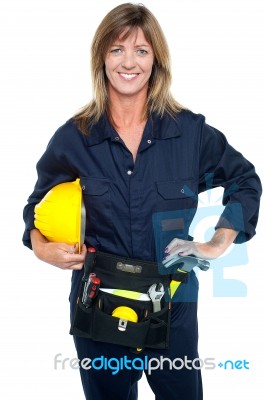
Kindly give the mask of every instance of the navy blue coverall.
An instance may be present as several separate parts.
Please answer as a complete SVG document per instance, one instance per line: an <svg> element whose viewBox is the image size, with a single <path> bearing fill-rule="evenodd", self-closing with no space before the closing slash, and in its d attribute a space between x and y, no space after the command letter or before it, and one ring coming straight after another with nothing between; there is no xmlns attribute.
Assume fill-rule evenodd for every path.
<svg viewBox="0 0 266 400"><path fill-rule="evenodd" d="M229 145L224 135L214 128L206 124L204 116L183 110L173 118L166 115L162 118L154 114L148 118L135 162L131 154L104 114L90 130L90 135L86 136L79 131L72 119L59 128L51 139L45 152L37 164L38 180L24 210L25 229L23 243L31 248L29 232L34 228L34 207L52 187L60 183L80 178L87 215L85 243L102 251L132 258L154 261L163 256L164 249L175 236L187 240L190 225L197 208L197 195L210 187L206 187L206 177L211 177L212 187L222 186L224 190L223 203L226 207L216 226L235 229L240 232L234 242L241 243L254 236L257 223L261 185L253 165ZM136 357L152 357L187 358L192 360L198 357L197 306L198 281L192 272L187 283L182 285L175 295L171 322L170 345L168 350L155 350L147 349ZM141 378L142 371L124 369L115 375L109 370L80 370L86 399L133 400L137 398L137 381ZM169 369L166 364L164 370L154 370L147 378L157 400L171 398L179 400L202 400L201 374L199 369ZM124 347L97 342L82 338L74 337L79 359L104 356L108 358L126 356L132 359L137 356ZM73 271L70 299L72 314L77 294L77 290L83 271Z"/></svg>

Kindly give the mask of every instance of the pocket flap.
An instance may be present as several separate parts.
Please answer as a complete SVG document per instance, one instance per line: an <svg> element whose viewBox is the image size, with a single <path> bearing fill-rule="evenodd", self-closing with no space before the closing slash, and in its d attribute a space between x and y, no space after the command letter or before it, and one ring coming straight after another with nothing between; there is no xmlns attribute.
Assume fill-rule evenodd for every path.
<svg viewBox="0 0 266 400"><path fill-rule="evenodd" d="M109 181L104 179L90 178L81 177L80 180L81 187L85 195L102 195L108 191L109 187Z"/></svg>
<svg viewBox="0 0 266 400"><path fill-rule="evenodd" d="M184 181L180 180L175 180L177 181L170 181L156 182L157 190L160 195L165 199L176 199L181 198L179 199L197 196L196 191L196 185L194 180L188 180Z"/></svg>

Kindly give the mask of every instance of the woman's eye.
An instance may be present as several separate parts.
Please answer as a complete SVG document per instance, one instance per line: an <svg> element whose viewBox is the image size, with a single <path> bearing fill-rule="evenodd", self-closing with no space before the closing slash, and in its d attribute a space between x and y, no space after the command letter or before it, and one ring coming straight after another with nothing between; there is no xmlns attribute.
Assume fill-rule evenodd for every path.
<svg viewBox="0 0 266 400"><path fill-rule="evenodd" d="M113 54L121 54L122 53L122 49L118 48L114 48L116 49L112 49L111 52Z"/></svg>
<svg viewBox="0 0 266 400"><path fill-rule="evenodd" d="M138 51L137 49L137 53L140 55L145 55L149 53L147 51L143 49L139 49Z"/></svg>

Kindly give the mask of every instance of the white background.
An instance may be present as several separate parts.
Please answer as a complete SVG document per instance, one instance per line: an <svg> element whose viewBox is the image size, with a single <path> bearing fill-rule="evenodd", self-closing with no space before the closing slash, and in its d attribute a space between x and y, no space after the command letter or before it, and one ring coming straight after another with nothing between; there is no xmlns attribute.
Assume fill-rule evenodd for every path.
<svg viewBox="0 0 266 400"><path fill-rule="evenodd" d="M22 246L21 239L23 229L22 210L36 180L35 166L53 132L90 99L89 47L94 31L106 13L122 1L100 0L0 0L1 72L0 76L1 116L1 185L2 189L0 213L1 229L1 309L0 398L6 400L24 398L28 400L67 399L84 399L78 373L72 369L55 370L53 364L54 355L61 352L63 357L76 357L69 330L68 301L70 274L38 261L28 249ZM158 18L168 39L172 56L173 80L173 93L180 102L194 111L205 115L209 123L225 133L229 141L253 163L262 179L265 171L265 95L266 91L265 70L266 5L264 0L145 0L145 4ZM227 269L224 276L245 282L248 291L246 297L213 297L212 271L199 274L200 284L199 318L200 332L200 358L213 357L218 361L247 359L250 363L250 370L229 370L219 369L203 371L205 400L236 399L261 399L265 390L265 327L261 325L265 317L265 271L263 226L265 219L265 208L262 208L256 237L247 245L249 264ZM140 399L154 399L144 377L140 384Z"/></svg>

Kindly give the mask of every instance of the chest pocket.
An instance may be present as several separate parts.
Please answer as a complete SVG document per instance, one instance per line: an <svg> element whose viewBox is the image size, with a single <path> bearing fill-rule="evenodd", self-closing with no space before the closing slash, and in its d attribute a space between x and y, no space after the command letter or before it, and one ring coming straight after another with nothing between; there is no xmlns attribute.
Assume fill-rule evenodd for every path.
<svg viewBox="0 0 266 400"><path fill-rule="evenodd" d="M156 211L153 215L153 226L157 255L157 259L161 259L164 249L174 237L186 240L188 239L189 227L195 214L198 202L197 187L196 181L192 180L176 180L174 181L170 181L156 182L156 194L157 198Z"/></svg>
<svg viewBox="0 0 266 400"><path fill-rule="evenodd" d="M196 180L176 180L174 181L166 181L156 182L157 194L157 211L170 211L184 209L193 208L197 207L198 198Z"/></svg>
<svg viewBox="0 0 266 400"><path fill-rule="evenodd" d="M106 179L101 179L86 177L81 177L80 182L83 194L83 199L86 210L86 232L97 233L104 231L110 228L111 220L111 207L110 186L110 182Z"/></svg>

